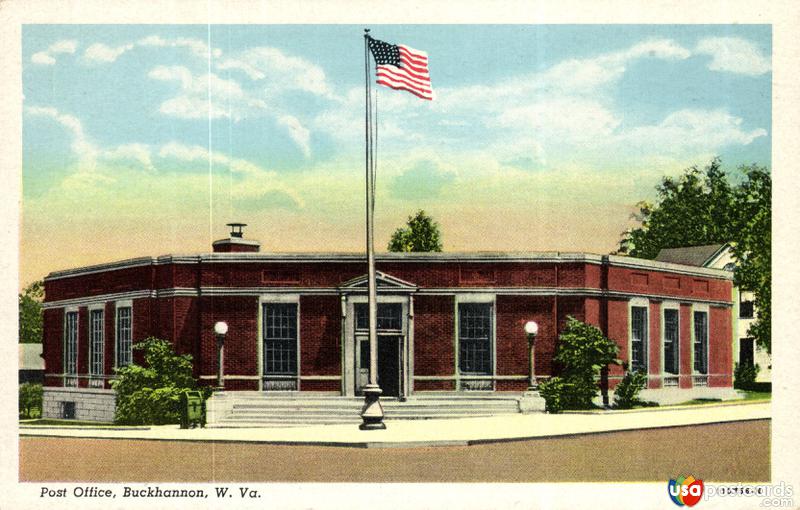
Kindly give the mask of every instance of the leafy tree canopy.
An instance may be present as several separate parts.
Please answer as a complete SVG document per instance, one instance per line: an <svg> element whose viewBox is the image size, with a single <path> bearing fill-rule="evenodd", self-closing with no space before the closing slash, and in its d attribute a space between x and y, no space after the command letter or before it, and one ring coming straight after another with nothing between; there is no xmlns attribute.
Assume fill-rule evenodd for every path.
<svg viewBox="0 0 800 510"><path fill-rule="evenodd" d="M754 292L758 316L748 332L761 345L771 351L771 177L768 169L754 165L738 168L743 180L734 186L721 168L721 161L717 157L703 171L693 166L678 177L664 177L657 187L657 199L656 203L642 202L637 204L638 211L633 217L640 223L639 227L631 229L623 234L617 253L652 260L662 248L677 248L729 242L737 264L734 275L735 282L741 289Z"/></svg>
<svg viewBox="0 0 800 510"><path fill-rule="evenodd" d="M429 216L423 210L419 210L415 214L408 217L407 223L406 227L396 229L392 236L388 245L388 250L392 252L442 252L441 234L438 223Z"/></svg>
<svg viewBox="0 0 800 510"><path fill-rule="evenodd" d="M44 296L44 288L43 281L40 280L32 283L27 287L18 295L19 329L19 343L42 343L42 338L43 321L42 304Z"/></svg>

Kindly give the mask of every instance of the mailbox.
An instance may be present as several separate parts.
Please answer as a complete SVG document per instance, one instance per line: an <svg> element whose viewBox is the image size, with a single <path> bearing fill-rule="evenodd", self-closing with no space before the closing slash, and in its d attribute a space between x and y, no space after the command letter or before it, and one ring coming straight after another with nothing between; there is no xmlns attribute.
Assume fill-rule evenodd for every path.
<svg viewBox="0 0 800 510"><path fill-rule="evenodd" d="M205 427L205 403L201 392L197 391L186 391L181 394L180 400L181 414L181 428L185 429L189 428L193 428L198 425Z"/></svg>

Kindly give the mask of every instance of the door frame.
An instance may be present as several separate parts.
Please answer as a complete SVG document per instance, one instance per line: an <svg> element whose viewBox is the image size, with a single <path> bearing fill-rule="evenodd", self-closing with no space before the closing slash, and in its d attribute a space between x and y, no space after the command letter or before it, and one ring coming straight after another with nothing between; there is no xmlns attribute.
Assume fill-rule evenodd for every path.
<svg viewBox="0 0 800 510"><path fill-rule="evenodd" d="M343 377L342 384L343 395L350 396L357 396L360 347L356 343L363 334L356 335L355 324L355 304L368 303L367 293L349 293L343 294L344 328L342 370ZM413 348L410 344L409 321L409 314L411 298L411 293L401 293L389 294L379 293L378 298L378 304L391 303L401 303L401 331L378 332L379 337L391 335L399 337L399 347L400 399L408 396L410 392L410 354Z"/></svg>

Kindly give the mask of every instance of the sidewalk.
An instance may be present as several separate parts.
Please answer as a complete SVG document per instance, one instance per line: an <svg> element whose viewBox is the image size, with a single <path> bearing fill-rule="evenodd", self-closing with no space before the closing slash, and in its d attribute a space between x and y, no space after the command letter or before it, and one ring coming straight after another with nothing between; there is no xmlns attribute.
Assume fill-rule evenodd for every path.
<svg viewBox="0 0 800 510"><path fill-rule="evenodd" d="M181 429L176 425L126 429L120 428L64 427L20 425L20 437L41 436L141 440L253 442L271 444L357 447L365 448L390 447L464 446L488 443L607 432L765 419L771 419L771 403L756 402L715 406L690 406L679 408L649 408L640 410L584 414L580 413L553 415L539 413L441 420L386 420L387 430L361 431L355 424L281 428L233 428Z"/></svg>

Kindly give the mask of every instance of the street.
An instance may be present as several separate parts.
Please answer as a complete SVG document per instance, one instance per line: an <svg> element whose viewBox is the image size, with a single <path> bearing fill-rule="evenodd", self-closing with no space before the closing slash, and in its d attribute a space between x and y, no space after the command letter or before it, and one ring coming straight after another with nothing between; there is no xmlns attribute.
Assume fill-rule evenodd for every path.
<svg viewBox="0 0 800 510"><path fill-rule="evenodd" d="M770 420L746 421L631 431L600 433L474 445L413 448L360 448L317 446L295 446L226 442L196 442L44 437L20 437L20 481L31 482L61 481L68 482L363 482L572 482L664 481L688 473L708 481L723 482L754 482L770 480Z"/></svg>

